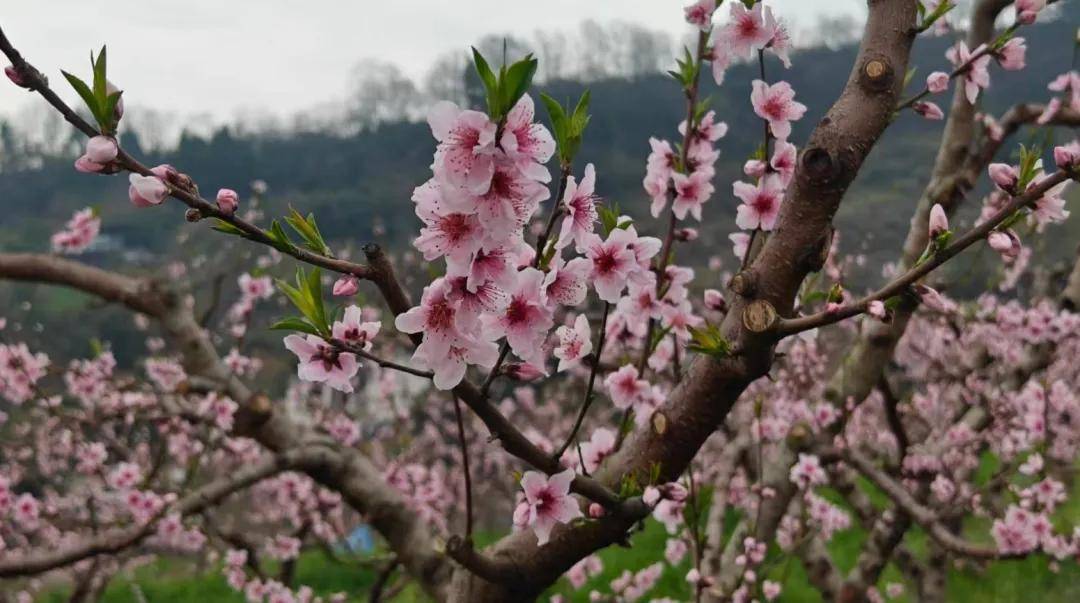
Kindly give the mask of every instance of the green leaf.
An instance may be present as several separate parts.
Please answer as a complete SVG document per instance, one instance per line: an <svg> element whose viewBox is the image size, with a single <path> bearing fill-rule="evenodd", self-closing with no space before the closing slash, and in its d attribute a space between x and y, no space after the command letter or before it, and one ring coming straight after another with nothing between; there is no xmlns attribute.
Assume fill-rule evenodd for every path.
<svg viewBox="0 0 1080 603"><path fill-rule="evenodd" d="M498 108L497 103L499 88L499 83L497 77L491 69L488 63L477 49L472 47L475 68L486 90L486 97L489 114L494 118Z"/></svg>
<svg viewBox="0 0 1080 603"><path fill-rule="evenodd" d="M728 358L731 354L731 345L726 339L718 327L710 323L706 323L705 327L689 327L692 340L688 347L689 350L709 355L718 358Z"/></svg>
<svg viewBox="0 0 1080 603"><path fill-rule="evenodd" d="M107 90L107 69L106 48L104 45L95 60L91 54L91 62L93 70L93 91L100 107L104 107L106 103L108 95ZM107 115L103 113L103 117Z"/></svg>
<svg viewBox="0 0 1080 603"><path fill-rule="evenodd" d="M529 55L510 66L506 71L504 79L500 83L502 95L502 110L500 116L509 112L530 87L538 67L538 60Z"/></svg>
<svg viewBox="0 0 1080 603"><path fill-rule="evenodd" d="M276 322L268 328L272 330L277 330L298 331L318 336L321 335L316 328L303 318L297 317L287 317Z"/></svg>
<svg viewBox="0 0 1080 603"><path fill-rule="evenodd" d="M212 227L213 230L227 234L248 238L248 234L244 231L231 224L220 219L216 219L215 223Z"/></svg>
<svg viewBox="0 0 1080 603"><path fill-rule="evenodd" d="M267 235L270 239L273 246L280 251L284 253L294 253L296 248L276 219L271 223L271 228Z"/></svg>
<svg viewBox="0 0 1080 603"><path fill-rule="evenodd" d="M309 213L306 218L300 214L295 209L290 207L290 214L284 218L286 221L299 236L304 240L306 245L312 250L319 254L328 255L329 250L318 229L313 214Z"/></svg>
<svg viewBox="0 0 1080 603"><path fill-rule="evenodd" d="M600 220L606 236L619 227L620 210L617 204L613 204L609 206L598 206L597 209Z"/></svg>
<svg viewBox="0 0 1080 603"><path fill-rule="evenodd" d="M329 326L325 309L324 301L322 295L321 272L320 268L313 268L307 276L306 283L308 299L310 299L315 315L313 322L316 326L322 328L324 331L329 332ZM299 275L303 275L302 269Z"/></svg>
<svg viewBox="0 0 1080 603"><path fill-rule="evenodd" d="M90 88L83 80L65 71L60 71L76 91L90 110L95 119L100 122L100 108L98 105L97 100Z"/></svg>

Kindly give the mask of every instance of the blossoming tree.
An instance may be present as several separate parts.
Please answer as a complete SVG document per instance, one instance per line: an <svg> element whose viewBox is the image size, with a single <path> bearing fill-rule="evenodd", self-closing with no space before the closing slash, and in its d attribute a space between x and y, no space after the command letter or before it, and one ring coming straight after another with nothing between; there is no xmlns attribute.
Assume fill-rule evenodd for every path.
<svg viewBox="0 0 1080 603"><path fill-rule="evenodd" d="M53 254L0 254L0 277L76 288L136 312L136 328L155 329L141 373L122 372L105 345L65 365L0 332L0 395L11 407L0 450L0 576L18 585L20 601L44 586L35 577L60 573L75 584L74 600L95 600L115 571L148 555L200 555L250 601L308 601L320 598L294 578L295 558L307 547L331 548L362 522L379 532L388 551L371 598L379 600L396 570L438 601L533 600L564 575L576 590L603 567L595 552L611 545L632 546L639 526L655 517L670 535L656 563L589 592L590 601L645 599L664 571L686 577L686 599L750 601L782 598L781 565L796 560L826 600L880 600L901 595L905 585L881 582L884 569L893 563L922 601L942 600L945 560L981 562L1035 555L1070 564L1080 553L1080 531L1055 513L1067 498L1080 440L1080 374L1072 361L1080 346L1080 261L1062 288L1031 299L952 300L937 269L968 248L986 245L1003 261L1002 292L1030 268L1032 240L1066 217L1064 187L1080 176L1080 142L1020 151L1017 161L996 162L1020 127L1080 126L1080 75L1070 71L1049 84L1049 94L995 117L977 110L996 70L1025 68L1024 30L1044 10L1043 0L979 0L941 69L916 82L907 60L919 34L950 34L950 1L872 0L856 63L842 92L805 141L792 135L807 110L781 73L767 73L767 54L792 69L787 29L766 1L702 0L684 8L697 39L670 73L687 101L677 140L650 139L640 203L627 215L603 198L603 168L578 155L591 110L587 93L572 107L540 94L551 127L540 124L530 86L538 63L531 55L495 71L477 51L473 62L485 92L483 108L437 103L427 115L435 143L430 178L414 190L423 292L409 292L388 254L374 242L364 246L365 262L350 260L323 240L315 216L296 213L262 227L253 201L225 188L209 200L178 166L146 166L116 142L124 116L123 93L108 80L105 48L92 58L92 78L63 73L86 107L72 108L0 32L10 82L36 93L89 139L74 168L88 174L128 174L130 203L148 209L171 200L187 206L186 218L268 250L259 265L294 264L295 279L274 282L261 271L239 276L239 295L219 333L198 318L190 300L174 283L113 273L59 256L84 251L102 227L92 210L80 211L51 239ZM875 143L895 119L946 119L934 98L954 89L931 179L917 203L904 247L878 288L857 295L847 290L833 217ZM300 382L273 399L259 387L259 361L243 349L254 307L279 292L294 310L277 322ZM732 260L707 267L686 265L707 212L736 224ZM700 80L711 75L719 85L746 87L756 120L728 125L699 93ZM730 128L761 141L737 182L718 182L714 167ZM867 532L852 570L842 570L825 544L853 524ZM993 187L975 224L953 231L949 221L985 173ZM760 76L750 82L723 81L730 63L756 60ZM509 533L482 549L472 540L479 521ZM382 303L352 304L365 282L375 286ZM906 537L916 529L930 537L926 553L913 550ZM376 421L376 407L397 409Z"/></svg>

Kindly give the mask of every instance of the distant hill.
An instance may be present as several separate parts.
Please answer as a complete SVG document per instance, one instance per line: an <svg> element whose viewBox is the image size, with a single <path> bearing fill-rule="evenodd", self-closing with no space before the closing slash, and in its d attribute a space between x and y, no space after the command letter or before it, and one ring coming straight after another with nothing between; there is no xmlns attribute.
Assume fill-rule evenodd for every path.
<svg viewBox="0 0 1080 603"><path fill-rule="evenodd" d="M337 244L358 244L372 239L376 228L386 230L381 240L402 251L419 226L410 201L411 190L426 179L434 145L426 123L387 123L357 135L305 134L236 134L226 127L208 138L184 136L172 152L146 156L147 163L171 163L194 177L208 197L221 186L244 190L247 182L261 178L269 183L268 214L280 215L288 205L314 212L326 237ZM77 209L91 204L100 209L111 249L86 256L91 261L136 271L172 258L206 253L220 246L222 237L205 226L187 226L177 203L155 210L137 210L126 199L126 178L86 176L71 169L74 156L36 158L34 168L0 170L0 249L46 251L48 236ZM891 126L848 195L837 219L845 252L866 251L871 269L852 275L855 285L875 283L880 265L896 257L914 205L925 183L942 126L907 113ZM678 89L667 76L661 75L591 82L593 116L579 158L597 166L600 193L636 216L646 217L648 204L641 187L649 136L673 138L684 109ZM704 89L721 119L733 127L722 143L714 197L706 208L701 240L708 251L729 258L727 234L734 229L735 201L729 184L741 176L741 165L759 142L759 127L749 102L750 81L756 77L756 66L742 65L729 70L724 88L716 89L709 77ZM1061 19L1025 31L1032 60L1021 73L992 69L993 86L986 97L987 109L997 114L1018 101L1046 101L1046 83L1070 67L1080 8L1072 2ZM847 46L835 50L818 49L799 51L789 72L773 60L768 65L769 80L787 79L810 110L795 127L792 139L799 146L844 85L857 49ZM923 37L917 43L911 64L918 69L911 87L919 86L929 71L946 68L944 53L952 39ZM80 311L86 302L39 292L32 295L40 307L27 312L27 317L68 326L70 318L54 313ZM68 331L74 340L113 335L115 314L87 313ZM1051 230L1045 253L1061 258L1080 237L1076 219L1066 229ZM14 302L31 295L27 288L0 287L0 315L18 313ZM558 99L577 98L585 85L575 81L556 81L541 88ZM139 346L136 336L116 333L122 346ZM138 140L128 135L122 143L140 156ZM681 261L704 266L708 253ZM970 203L965 215L975 212L977 203ZM947 110L948 96L936 99Z"/></svg>

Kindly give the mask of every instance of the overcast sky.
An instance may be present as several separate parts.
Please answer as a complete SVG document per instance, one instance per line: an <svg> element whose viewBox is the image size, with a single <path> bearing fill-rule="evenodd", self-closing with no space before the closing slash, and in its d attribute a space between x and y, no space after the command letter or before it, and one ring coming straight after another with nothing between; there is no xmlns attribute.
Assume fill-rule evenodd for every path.
<svg viewBox="0 0 1080 603"><path fill-rule="evenodd" d="M58 69L89 74L89 49L109 45L109 77L125 90L126 102L187 114L207 112L222 120L252 107L287 115L344 95L349 67L361 58L373 57L394 62L416 80L439 54L468 45L487 33L528 34L536 30L572 30L586 19L632 21L679 36L686 32L681 7L690 0L112 0L94 3L83 0L37 0L33 2L2 1L0 25L16 47L49 77L66 98L73 98ZM768 0L778 14L798 28L812 26L821 15L865 14L861 0ZM0 88L0 114L9 115L28 101L24 92L4 83Z"/></svg>

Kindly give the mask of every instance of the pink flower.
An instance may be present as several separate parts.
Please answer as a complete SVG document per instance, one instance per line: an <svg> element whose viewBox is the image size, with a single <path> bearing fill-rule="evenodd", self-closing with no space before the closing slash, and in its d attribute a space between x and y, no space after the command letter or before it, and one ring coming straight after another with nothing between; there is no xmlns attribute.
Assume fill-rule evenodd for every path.
<svg viewBox="0 0 1080 603"><path fill-rule="evenodd" d="M437 178L476 195L486 193L490 187L494 168L495 139L497 127L484 113L471 110L463 110L453 103L444 100L433 106L428 115L428 122L436 139L439 143L435 156L434 169Z"/></svg>
<svg viewBox="0 0 1080 603"><path fill-rule="evenodd" d="M712 46L709 49L709 53L706 58L711 64L712 73L717 86L722 86L724 79L726 70L730 65L733 52L729 41L730 35L727 28L718 31L714 37Z"/></svg>
<svg viewBox="0 0 1080 603"><path fill-rule="evenodd" d="M555 357L560 359L557 371L561 372L578 364L581 359L592 351L591 332L586 314L579 314L575 320L573 327L564 325L559 327L556 332L559 342L553 353Z"/></svg>
<svg viewBox="0 0 1080 603"><path fill-rule="evenodd" d="M646 192L652 199L651 212L654 217L658 217L666 205L670 181L674 172L675 153L668 141L650 138L651 151L647 159L647 166L646 175L643 181L643 186Z"/></svg>
<svg viewBox="0 0 1080 603"><path fill-rule="evenodd" d="M568 177L566 189L563 199L567 214L563 220L556 248L562 249L568 246L571 240L575 243L577 251L581 252L588 235L594 232L594 224L599 216L595 205L596 197L594 193L596 176L594 166L590 163L585 168L584 175L579 185L572 176Z"/></svg>
<svg viewBox="0 0 1080 603"><path fill-rule="evenodd" d="M142 472L138 465L126 462L124 463L119 463L109 475L108 480L109 486L116 490L125 491L134 488L142 479Z"/></svg>
<svg viewBox="0 0 1080 603"><path fill-rule="evenodd" d="M744 202L737 208L736 225L742 229L754 229L758 228L769 231L774 228L783 199L784 189L780 176L771 173L760 180L756 186L744 182L738 181L733 184L734 195L738 197Z"/></svg>
<svg viewBox="0 0 1080 603"><path fill-rule="evenodd" d="M930 239L935 239L940 235L949 230L949 224L948 219L943 208L940 204L935 204L931 209L928 221L928 234Z"/></svg>
<svg viewBox="0 0 1080 603"><path fill-rule="evenodd" d="M584 468L589 473L595 472L600 466L604 459L614 451L616 440L615 432L606 428L598 428L593 433L590 440L581 444L581 455L584 460Z"/></svg>
<svg viewBox="0 0 1080 603"><path fill-rule="evenodd" d="M629 247L631 236L626 229L615 228L604 242L596 233L589 236L585 242L585 255L593 263L589 278L601 299L610 303L617 303L625 288L631 273L638 267L634 254Z"/></svg>
<svg viewBox="0 0 1080 603"><path fill-rule="evenodd" d="M514 513L514 525L520 527L531 527L536 534L540 546L548 542L551 531L557 523L568 523L583 515L577 503L569 493L571 483L574 478L574 470L568 469L547 478L537 471L526 471L520 482L525 494L525 500L519 504Z"/></svg>
<svg viewBox="0 0 1080 603"><path fill-rule="evenodd" d="M425 287L419 305L397 316L395 320L395 325L398 331L409 334L414 333L423 333L423 340L431 356L435 357L448 355L451 345L459 334L455 324L456 308L448 297L450 289L448 281L440 279Z"/></svg>
<svg viewBox="0 0 1080 603"><path fill-rule="evenodd" d="M1062 196L1069 183L1068 179L1049 189L1039 199L1034 202L1034 208L1028 220L1036 224L1037 232L1042 232L1047 224L1059 223L1068 218L1070 212L1064 209L1066 202ZM1044 174L1035 177L1033 184L1037 186L1049 176Z"/></svg>
<svg viewBox="0 0 1080 603"><path fill-rule="evenodd" d="M1068 106L1075 111L1080 110L1080 72L1075 71L1071 71L1060 75L1047 86L1048 90L1052 91L1069 93L1068 102ZM1051 101L1052 104L1056 103L1059 110L1062 105L1062 99L1056 98ZM1048 105L1047 111L1051 118L1056 110L1052 112ZM1040 123L1044 123L1040 117Z"/></svg>
<svg viewBox="0 0 1080 603"><path fill-rule="evenodd" d="M359 281L355 276L349 275L344 275L336 280L332 289L333 296L346 297L354 296L359 290Z"/></svg>
<svg viewBox="0 0 1080 603"><path fill-rule="evenodd" d="M741 260L745 257L750 241L750 237L749 233L737 232L729 234L728 238L732 243L733 248L733 253L737 259Z"/></svg>
<svg viewBox="0 0 1080 603"><path fill-rule="evenodd" d="M1017 22L1025 25L1029 25L1035 22L1038 14L1046 5L1046 0L1016 0L1015 4L1015 8L1017 16Z"/></svg>
<svg viewBox="0 0 1080 603"><path fill-rule="evenodd" d="M722 293L718 290L714 289L707 289L704 293L704 304L707 309L720 312L724 312L727 308L727 304Z"/></svg>
<svg viewBox="0 0 1080 603"><path fill-rule="evenodd" d="M537 380L548 375L544 368L527 362L514 362L512 363L507 363L502 367L502 372L514 381L525 382L529 382Z"/></svg>
<svg viewBox="0 0 1080 603"><path fill-rule="evenodd" d="M450 390L459 384L465 375L468 365L475 365L491 369L495 364L499 354L497 345L493 342L461 335L453 339L445 353L437 354L433 351L438 347L429 344L426 338L413 355L413 360L423 367L433 371L434 375L433 383L439 390Z"/></svg>
<svg viewBox="0 0 1080 603"><path fill-rule="evenodd" d="M913 110L919 115L929 120L942 120L944 117L944 113L936 103L931 102L919 101L912 105Z"/></svg>
<svg viewBox="0 0 1080 603"><path fill-rule="evenodd" d="M237 210L239 202L238 194L234 190L222 188L217 192L216 201L218 207L223 213L231 215Z"/></svg>
<svg viewBox="0 0 1080 603"><path fill-rule="evenodd" d="M685 219L688 212L700 221L702 217L702 206L711 196L714 190L711 171L697 170L688 176L680 173L673 173L673 181L676 193L672 208L674 215L680 220Z"/></svg>
<svg viewBox="0 0 1080 603"><path fill-rule="evenodd" d="M13 514L16 521L21 525L27 528L31 528L37 525L40 513L38 501L30 493L24 493L15 500L13 506Z"/></svg>
<svg viewBox="0 0 1080 603"><path fill-rule="evenodd" d="M363 311L359 306L351 305L345 309L342 321L335 321L332 327L332 336L336 339L355 344L367 351L371 349L373 340L380 329L382 323L375 321L363 321Z"/></svg>
<svg viewBox="0 0 1080 603"><path fill-rule="evenodd" d="M90 247L100 232L101 220L96 216L91 208L86 208L77 212L73 216L65 225L64 229L53 234L51 240L53 250L58 253L75 254L81 253Z"/></svg>
<svg viewBox="0 0 1080 603"><path fill-rule="evenodd" d="M459 206L466 205L470 206L468 213L476 213L485 232L489 245L504 245L529 222L541 202L550 196L549 188L522 173L513 162L500 154L496 158L488 190L478 196L474 196L463 189L448 189L443 191L451 198L460 197L454 203Z"/></svg>
<svg viewBox="0 0 1080 603"><path fill-rule="evenodd" d="M419 236L413 243L415 248L423 254L425 260L430 261L446 255L449 261L460 263L468 261L482 246L484 239L484 233L477 216L458 212L443 214L439 214L430 206L417 203L416 212L425 225L421 230Z"/></svg>
<svg viewBox="0 0 1080 603"><path fill-rule="evenodd" d="M1019 172L1017 168L1003 163L993 163L988 166L988 172L991 179L1001 190L1011 194L1015 193L1019 180Z"/></svg>
<svg viewBox="0 0 1080 603"><path fill-rule="evenodd" d="M550 301L565 306L576 306L583 302L587 294L588 289L586 280L592 271L592 262L587 258L579 257L567 262L557 255L549 268L544 281L545 294Z"/></svg>
<svg viewBox="0 0 1080 603"><path fill-rule="evenodd" d="M782 593L782 586L780 583L768 580L765 580L762 584L762 593L766 600L767 601L773 601Z"/></svg>
<svg viewBox="0 0 1080 603"><path fill-rule="evenodd" d="M966 66L966 70L963 74L965 85L965 93L968 100L972 105L976 102L980 89L988 88L990 84L990 79L988 67L991 58L990 54L985 53L986 48L983 44L971 52L964 41L960 41L958 45L949 49L946 56L954 66L958 68ZM982 54L976 59L972 60L973 56Z"/></svg>
<svg viewBox="0 0 1080 603"><path fill-rule="evenodd" d="M1026 43L1024 38L1020 37L1016 37L1011 39L1002 46L995 55L1002 68L1006 70L1023 70L1026 66Z"/></svg>
<svg viewBox="0 0 1080 603"><path fill-rule="evenodd" d="M824 470L821 466L819 458L814 455L799 453L798 462L793 466L790 472L790 479L794 483L801 489L809 488L810 486L824 484L827 480Z"/></svg>
<svg viewBox="0 0 1080 603"><path fill-rule="evenodd" d="M708 31L712 25L712 16L717 4L715 0L698 0L698 1L684 8L685 19L688 23L697 27L702 31Z"/></svg>
<svg viewBox="0 0 1080 603"><path fill-rule="evenodd" d="M941 71L936 71L927 76L926 84L929 91L934 94L940 93L946 91L948 88L950 80L949 74Z"/></svg>
<svg viewBox="0 0 1080 603"><path fill-rule="evenodd" d="M886 307L882 301L878 300L874 300L869 303L867 309L867 313L876 319L884 321L887 315Z"/></svg>
<svg viewBox="0 0 1080 603"><path fill-rule="evenodd" d="M794 100L795 93L791 86L784 80L770 86L762 80L754 80L751 98L755 113L760 117L768 122L773 135L780 140L786 140L792 131L790 122L801 119L807 110L806 106ZM732 8L739 5L735 3Z"/></svg>
<svg viewBox="0 0 1080 603"><path fill-rule="evenodd" d="M763 13L763 3L756 3L752 9L747 9L743 2L732 2L730 12L731 19L726 29L726 37L732 53L739 56L748 56L752 51L763 49L774 37L774 30L767 26Z"/></svg>
<svg viewBox="0 0 1080 603"><path fill-rule="evenodd" d="M650 385L648 381L639 378L638 370L632 364L626 364L605 378L604 384L615 407L622 410L632 407L638 403L649 394Z"/></svg>
<svg viewBox="0 0 1080 603"><path fill-rule="evenodd" d="M786 141L778 141L771 160L770 164L774 171L780 175L781 181L784 187L788 186L793 178L796 166L797 154L797 149L795 145Z"/></svg>
<svg viewBox="0 0 1080 603"><path fill-rule="evenodd" d="M548 306L541 286L545 277L543 272L531 267L518 272L516 285L510 292L510 300L504 311L496 315L483 315L486 338L495 339L505 336L511 348L518 357L528 362L542 366L542 345L553 322L552 311Z"/></svg>
<svg viewBox="0 0 1080 603"><path fill-rule="evenodd" d="M1061 169L1066 170L1073 169L1080 166L1080 141L1075 140L1067 145L1057 146L1054 149L1055 164Z"/></svg>
<svg viewBox="0 0 1080 603"><path fill-rule="evenodd" d="M340 352L315 335L304 336L293 334L284 338L285 347L299 358L298 377L305 381L325 383L330 388L347 393L354 391L350 380L358 373L359 365L354 354L346 352Z"/></svg>
<svg viewBox="0 0 1080 603"><path fill-rule="evenodd" d="M158 176L145 176L133 173L129 177L129 198L134 205L138 207L147 207L153 205L157 205L163 202L168 192L167 186Z"/></svg>
<svg viewBox="0 0 1080 603"><path fill-rule="evenodd" d="M549 182L551 177L545 165L554 153L556 146L552 136L544 126L533 122L535 112L534 103L529 94L524 94L507 115L500 143L501 148L522 172L531 179L543 182Z"/></svg>

